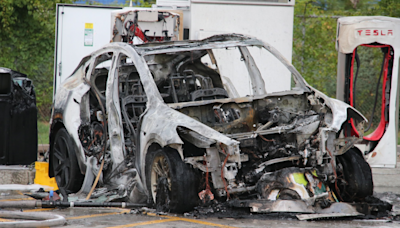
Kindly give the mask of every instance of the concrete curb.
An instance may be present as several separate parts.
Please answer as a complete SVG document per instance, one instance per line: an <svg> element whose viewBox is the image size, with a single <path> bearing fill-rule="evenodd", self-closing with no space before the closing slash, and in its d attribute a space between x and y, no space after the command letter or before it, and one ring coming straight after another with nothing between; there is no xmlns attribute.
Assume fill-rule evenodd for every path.
<svg viewBox="0 0 400 228"><path fill-rule="evenodd" d="M0 180L0 184L28 184L32 184L34 183L35 173L35 169L31 169L31 168L18 165L0 165L0 173L1 171Z"/></svg>

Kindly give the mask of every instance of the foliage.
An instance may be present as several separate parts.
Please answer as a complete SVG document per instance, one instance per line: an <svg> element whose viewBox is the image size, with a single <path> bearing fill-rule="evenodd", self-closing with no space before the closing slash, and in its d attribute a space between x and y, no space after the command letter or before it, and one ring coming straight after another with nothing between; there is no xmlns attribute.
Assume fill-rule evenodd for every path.
<svg viewBox="0 0 400 228"><path fill-rule="evenodd" d="M148 1L142 0L138 0L137 2L137 6L142 7L152 7L152 5L156 3L155 0L146 0Z"/></svg>
<svg viewBox="0 0 400 228"><path fill-rule="evenodd" d="M393 17L400 17L400 1L396 0L381 0L378 5L376 9L380 14Z"/></svg>
<svg viewBox="0 0 400 228"><path fill-rule="evenodd" d="M54 55L55 17L56 3L72 3L76 0L58 0L54 1L40 0L0 0L0 54L0 66L10 68L26 74L33 80L36 88L39 117L43 119L48 119L52 100L53 73ZM362 0L358 1L350 0L297 0L295 7L293 54L293 63L310 84L331 96L335 96L336 84L336 76L337 54L335 48L336 24L337 16L372 15L380 15L400 17L400 0ZM132 0L135 6L149 7L155 0ZM86 1L87 4L100 4L95 1ZM117 1L111 4L120 6ZM129 0L124 5L129 5ZM354 7L353 2L358 2Z"/></svg>
<svg viewBox="0 0 400 228"><path fill-rule="evenodd" d="M354 100L355 102L354 107L364 114L364 115L368 120L371 125L370 129L374 129L378 126L380 121L380 116L381 98L383 79L384 78L380 77L384 54L380 48L374 48L366 47L360 46L362 47L357 47L357 54L360 60L360 65L357 79L354 80L355 86ZM358 65L355 62L354 67L354 74L356 78ZM376 108L374 112L372 112L375 102L374 102L376 98Z"/></svg>
<svg viewBox="0 0 400 228"><path fill-rule="evenodd" d="M304 1L298 0L295 7L295 11L293 43L293 64L307 80L310 84L326 93L328 87L325 83L329 83L335 79L335 75L334 75L336 63L335 38L336 19L325 16L325 11L321 9L310 1ZM312 18L308 16L317 16Z"/></svg>
<svg viewBox="0 0 400 228"><path fill-rule="evenodd" d="M92 5L102 5L106 4L109 6L115 6L126 7L130 5L130 0L126 0L125 3L120 3L120 1L116 0L115 0L112 2L111 2L107 0L87 0L85 1L81 1L85 3L85 4ZM132 0L132 6L135 7L153 7L151 6L157 2L154 0ZM108 3L105 3L106 2Z"/></svg>
<svg viewBox="0 0 400 228"><path fill-rule="evenodd" d="M42 0L0 0L0 62L0 66L12 69L28 75L34 82L37 97L38 117L43 120L48 120L50 116L50 110L52 102L53 80L54 58L55 22L56 8L56 3L72 3L77 0L58 0L54 1ZM132 1L137 4L136 6L150 7L155 1L141 0ZM129 6L129 0L123 5L119 5L117 0L109 5L122 6ZM98 5L99 3L95 1L86 1L87 4Z"/></svg>
<svg viewBox="0 0 400 228"><path fill-rule="evenodd" d="M377 15L395 17L400 17L400 0L360 0L354 8L353 2L357 2L357 0L297 0L295 7L294 31L293 40L293 63L303 76L311 85L332 97L335 97L336 85L337 53L335 46L337 19L341 16L370 16ZM357 82L356 102L357 108L369 118L371 117L371 112L375 97L377 78L379 78L380 70L382 59L382 54L380 50L363 50L363 48L358 48L361 64L359 75L364 75ZM373 123L372 129L376 126L379 121L379 113L376 112L371 122ZM380 106L380 98L378 97L378 106Z"/></svg>
<svg viewBox="0 0 400 228"><path fill-rule="evenodd" d="M341 16L365 16L380 15L398 17L400 16L400 1L396 0L359 0L355 8L351 0L296 0L294 15L293 56L292 60L294 65L311 85L332 97L335 97L336 85L337 53L335 46L337 19Z"/></svg>
<svg viewBox="0 0 400 228"><path fill-rule="evenodd" d="M38 144L48 144L49 142L49 128L50 126L48 122L42 121L37 121L38 135Z"/></svg>
<svg viewBox="0 0 400 228"><path fill-rule="evenodd" d="M36 88L39 116L45 118L49 116L52 98L51 97L52 92L53 66L55 15L56 5L57 1L35 0L2 0L0 3L0 54L0 66L6 67L27 74L33 81ZM63 1L69 3L73 1Z"/></svg>

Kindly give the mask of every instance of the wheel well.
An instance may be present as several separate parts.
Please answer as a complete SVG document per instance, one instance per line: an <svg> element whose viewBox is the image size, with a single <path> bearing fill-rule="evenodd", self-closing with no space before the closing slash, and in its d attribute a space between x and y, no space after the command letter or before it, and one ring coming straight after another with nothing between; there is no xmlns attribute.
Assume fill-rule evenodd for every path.
<svg viewBox="0 0 400 228"><path fill-rule="evenodd" d="M354 146L351 148L347 151L346 150L346 154L349 150L353 150L357 152L356 154L357 154L365 159L363 154L360 149Z"/></svg>
<svg viewBox="0 0 400 228"><path fill-rule="evenodd" d="M54 177L53 167L52 166L53 162L52 161L53 146L53 142L57 133L60 129L65 128L64 124L60 121L57 121L51 128L49 139L49 147L50 145L49 152L49 177Z"/></svg>
<svg viewBox="0 0 400 228"><path fill-rule="evenodd" d="M206 149L197 147L188 141L183 139L184 143L182 146L183 152L183 158L190 157L199 156L204 156L202 155L206 154ZM146 155L144 159L145 163L145 169L147 169L146 165L148 164L148 159L150 154L160 149L167 150L176 150L175 148L167 146L163 147L162 147L157 143L153 143L148 147Z"/></svg>
<svg viewBox="0 0 400 228"><path fill-rule="evenodd" d="M155 143L152 143L149 147L147 151L147 155L148 154L162 148L159 144Z"/></svg>
<svg viewBox="0 0 400 228"><path fill-rule="evenodd" d="M162 147L157 143L153 143L148 147L147 152L144 159L146 161L145 164L146 166L147 162L147 159L150 154L160 149L162 149Z"/></svg>
<svg viewBox="0 0 400 228"><path fill-rule="evenodd" d="M194 206L198 205L198 199L197 195L200 183L200 177L197 171L193 169L187 164L182 161L178 151L174 148L169 146L161 147L158 143L153 143L147 150L145 171L146 179L146 188L148 192L149 200L149 204L155 203L157 208L166 206L165 207L169 210L180 213L185 211L192 210ZM153 163L158 156L163 156L170 167L165 171L171 174L167 176L170 177L170 191L165 191L160 188L156 187L157 191L156 195L154 195L154 189L152 187L154 183L163 183L156 180L160 177L154 177L152 174L152 164L160 164L158 163ZM159 195L158 190L162 190L160 194L164 193L168 195L166 198L165 195ZM167 177L162 175L163 178ZM160 175L154 174L158 176ZM155 180L155 182L151 181Z"/></svg>
<svg viewBox="0 0 400 228"><path fill-rule="evenodd" d="M373 194L373 181L371 169L369 165L365 160L361 152L358 148L351 148L345 153L337 157L337 162L342 163L342 170L339 171L343 177L345 181L343 184L338 184L339 186L340 192L336 193L343 198L344 201L349 202L363 200L364 198ZM342 190L340 188L342 185Z"/></svg>

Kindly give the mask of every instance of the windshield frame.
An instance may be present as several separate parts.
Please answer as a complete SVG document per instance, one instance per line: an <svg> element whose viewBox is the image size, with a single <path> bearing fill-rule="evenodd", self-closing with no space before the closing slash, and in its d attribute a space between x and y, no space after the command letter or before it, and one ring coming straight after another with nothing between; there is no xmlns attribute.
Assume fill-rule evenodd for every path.
<svg viewBox="0 0 400 228"><path fill-rule="evenodd" d="M310 87L301 75L291 63L275 48L268 43L255 38L250 37L241 36L236 39L230 39L221 42L217 41L209 42L215 37L222 37L225 35L218 35L220 36L215 36L199 41L182 41L168 42L155 44L133 45L134 48L143 58L153 56L160 54L176 54L182 52L186 52L217 49L236 47L242 50L249 50L245 47L254 47L263 48L271 54L289 70L294 81L296 90L306 92L311 92ZM249 75L251 79L252 86L256 85L264 85L264 81L262 77L256 73L251 73L248 68ZM259 86L255 91L254 96L265 95L269 94L265 90L265 85L263 89ZM254 70L258 71L257 65L255 64ZM190 103L188 102L179 102L176 104L183 103ZM149 67L149 65L146 60L147 67ZM247 38L243 41L243 37ZM189 101L193 103L197 101ZM161 96L159 90L158 92Z"/></svg>

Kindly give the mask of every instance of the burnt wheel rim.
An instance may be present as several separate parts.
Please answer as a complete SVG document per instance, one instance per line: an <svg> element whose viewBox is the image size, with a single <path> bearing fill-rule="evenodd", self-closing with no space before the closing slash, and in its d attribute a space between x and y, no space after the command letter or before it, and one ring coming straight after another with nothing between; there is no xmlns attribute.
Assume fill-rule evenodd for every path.
<svg viewBox="0 0 400 228"><path fill-rule="evenodd" d="M54 145L53 160L54 174L59 188L62 187L67 187L65 186L69 183L70 177L70 163L68 147L67 140L64 136L59 136L61 137L58 137Z"/></svg>
<svg viewBox="0 0 400 228"><path fill-rule="evenodd" d="M154 202L156 201L157 190L157 186L160 178L164 177L167 179L168 183L168 189L171 190L171 182L170 167L169 165L166 157L162 155L158 155L153 159L151 171L151 192Z"/></svg>

